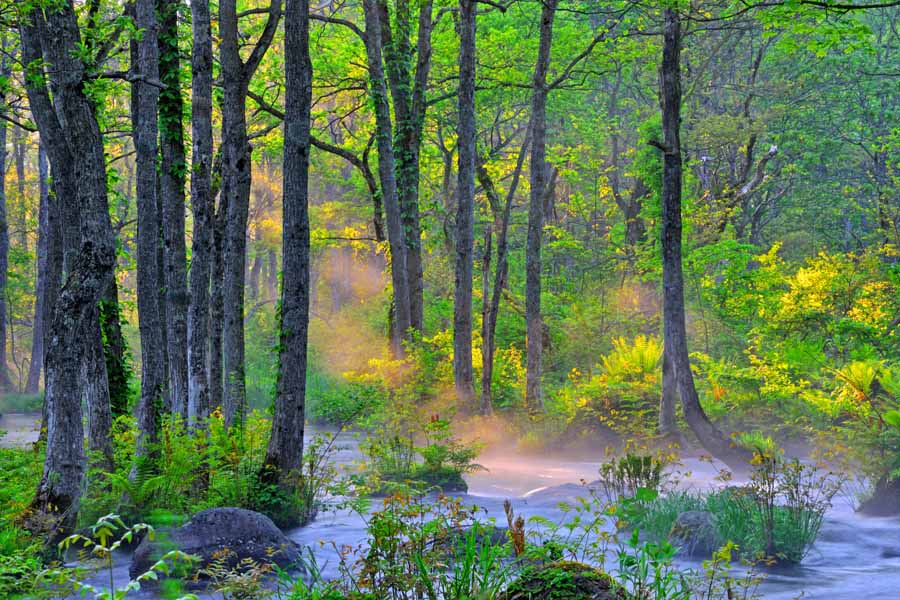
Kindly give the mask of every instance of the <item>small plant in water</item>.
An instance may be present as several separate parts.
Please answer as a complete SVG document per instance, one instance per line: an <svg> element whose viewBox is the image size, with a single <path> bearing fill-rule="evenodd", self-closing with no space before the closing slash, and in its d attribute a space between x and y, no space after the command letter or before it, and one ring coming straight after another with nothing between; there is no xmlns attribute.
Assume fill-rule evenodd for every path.
<svg viewBox="0 0 900 600"><path fill-rule="evenodd" d="M90 529L90 537L79 534L68 536L59 543L59 548L63 553L74 547L81 546L81 551L98 562L98 571L105 571L108 576L108 582L103 586L95 586L84 581L84 573L79 570L65 569L57 569L45 571L39 576L40 588L51 588L70 587L83 598L92 593L95 600L118 600L133 592L140 591L142 583L159 580L159 574L172 575L179 563L187 569L195 562L195 557L176 550L166 553L144 573L129 581L122 587L116 587L114 575L113 553L124 545L134 542L137 537L145 536L152 540L155 532L151 526L143 523L127 526L117 514L109 514L100 518ZM179 600L198 600L194 594L182 595Z"/></svg>

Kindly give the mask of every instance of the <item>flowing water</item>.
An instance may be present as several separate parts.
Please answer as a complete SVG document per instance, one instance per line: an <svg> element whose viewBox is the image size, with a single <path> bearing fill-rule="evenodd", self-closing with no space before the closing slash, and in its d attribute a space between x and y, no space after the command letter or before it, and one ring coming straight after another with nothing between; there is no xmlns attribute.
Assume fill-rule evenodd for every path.
<svg viewBox="0 0 900 600"><path fill-rule="evenodd" d="M764 599L787 600L799 597L826 600L900 600L900 518L872 518L858 515L844 498L837 497L825 520L819 537L810 554L799 567L767 572L759 591ZM468 475L469 493L462 496L464 503L481 507L486 518L494 518L500 524L504 524L503 499L511 499L517 513L527 518L536 515L560 523L565 517L558 505L586 494L581 482L595 480L600 463L599 456L518 456L511 452L491 452L480 457L479 461L487 470ZM325 576L336 576L338 564L336 551L331 544L357 546L365 541L365 522L361 516L345 511L323 511L314 522L305 527L287 532L291 539L311 549ZM4 415L0 420L0 428L12 432L0 440L3 445L21 444L37 439L34 415ZM709 489L718 471L708 463L693 459L684 459L685 468L691 471L681 484L700 490ZM357 440L352 435L341 434L334 459L337 464L350 465L361 458ZM127 580L128 555L122 554L116 559L115 576L120 585ZM699 568L699 563L679 561L681 565ZM150 593L144 593L143 598L155 597Z"/></svg>

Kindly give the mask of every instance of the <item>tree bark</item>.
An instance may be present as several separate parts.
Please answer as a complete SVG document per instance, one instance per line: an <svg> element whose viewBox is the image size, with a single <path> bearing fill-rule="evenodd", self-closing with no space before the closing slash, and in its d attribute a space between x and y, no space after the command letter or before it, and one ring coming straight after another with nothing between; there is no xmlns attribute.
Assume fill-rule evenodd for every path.
<svg viewBox="0 0 900 600"><path fill-rule="evenodd" d="M542 372L543 332L541 308L541 256L544 219L544 191L546 184L545 151L546 139L546 106L549 89L547 85L547 73L549 69L553 26L558 0L547 0L543 5L541 17L539 51L533 79L532 112L532 140L530 164L530 179L531 183L526 251L526 335L527 339L526 360L526 404L530 410L538 410L543 406L541 380Z"/></svg>
<svg viewBox="0 0 900 600"><path fill-rule="evenodd" d="M180 80L180 64L178 40L178 3L170 0L157 0L160 27L158 39L159 53L159 80L166 87L159 92L159 141L161 154L160 185L160 201L163 218L163 255L166 308L165 313L168 375L167 404L172 413L187 419L188 389L187 325L189 301L186 274L185 223L185 199L184 194L186 165L182 114L183 108Z"/></svg>
<svg viewBox="0 0 900 600"><path fill-rule="evenodd" d="M220 59L223 85L222 117L223 121L222 141L223 153L223 195L227 207L222 261L224 270L223 293L224 322L223 343L224 395L223 403L225 423L229 426L242 426L247 409L246 402L244 351L244 292L246 257L246 240L251 182L251 149L248 136L245 110L249 82L272 41L281 13L281 0L271 0L266 26L246 62L241 59L240 49L242 44L239 32L236 0L222 0L219 6Z"/></svg>
<svg viewBox="0 0 900 600"><path fill-rule="evenodd" d="M678 431L676 416L676 407L679 399L678 394L678 383L672 365L672 360L670 359L668 351L664 350L662 364L661 391L659 414L659 433L664 436L670 436L677 435Z"/></svg>
<svg viewBox="0 0 900 600"><path fill-rule="evenodd" d="M39 10L33 10L21 25L23 48L30 46L29 56L34 56L34 28L39 29L43 58L49 66L53 91L54 115L46 114L39 107L36 121L47 121L55 115L66 125L61 138L45 138L49 144L64 144L68 146L77 183L75 198L80 209L80 230L81 244L55 306L46 364L46 394L49 407L47 443L43 474L32 507L32 526L42 522L45 532L49 515L57 518L53 537L67 533L74 526L81 495L85 464L80 388L82 359L86 346L81 341L95 319L95 311L104 286L112 275L115 263L115 243L108 212L107 183L103 142L95 115L93 102L85 93L84 84L86 69L78 51L82 44L74 4L66 1L46 13L46 21ZM28 87L38 87L38 82L31 82ZM26 56L26 64L33 63Z"/></svg>
<svg viewBox="0 0 900 600"><path fill-rule="evenodd" d="M207 371L207 360L209 348L210 283L214 202L212 191L213 134L212 127L212 79L213 57L210 8L207 2L191 2L192 26L192 138L193 142L191 188L191 200L194 220L190 277L190 289L191 299L188 320L188 422L191 427L201 426L209 416L210 406L209 375Z"/></svg>
<svg viewBox="0 0 900 600"><path fill-rule="evenodd" d="M108 385L109 402L112 418L128 414L129 408L128 404L131 373L129 349L122 332L122 319L119 305L118 284L114 276L107 285L100 303L99 317L103 343L103 349Z"/></svg>
<svg viewBox="0 0 900 600"><path fill-rule="evenodd" d="M219 205L211 219L213 223L213 239L211 261L211 281L210 296L209 351L210 409L224 408L224 378L223 355L224 319L224 300L223 293L224 271L223 257L225 230L225 216L227 212L227 201L224 194L219 193Z"/></svg>
<svg viewBox="0 0 900 600"><path fill-rule="evenodd" d="M392 137L391 115L382 60L382 31L377 0L363 0L365 23L365 42L369 72L370 95L373 101L376 124L376 139L379 161L378 169L387 226L391 257L391 272L394 298L391 342L393 354L401 358L404 354L403 341L407 339L412 322L410 300L410 292L407 265L407 248L397 190L397 181L395 176Z"/></svg>
<svg viewBox="0 0 900 600"><path fill-rule="evenodd" d="M109 382L100 321L99 301L94 307L82 341L84 345L84 357L82 361L82 392L88 413L87 425L88 449L91 468L107 473L114 472L114 462L111 429L112 423ZM113 275L111 273L104 287L108 289L112 284Z"/></svg>
<svg viewBox="0 0 900 600"><path fill-rule="evenodd" d="M677 379L685 419L705 449L731 467L744 466L748 455L734 446L710 421L700 405L690 366L686 332L682 262L682 183L683 169L680 138L681 84L681 23L677 9L667 7L664 11L664 39L662 60L659 71L659 91L662 116L664 162L663 167L661 244L662 248L664 308L664 343Z"/></svg>
<svg viewBox="0 0 900 600"><path fill-rule="evenodd" d="M132 94L132 116L136 157L137 232L137 302L142 364L140 397L136 411L138 432L132 476L136 476L144 461L150 461L158 438L164 404L165 368L165 343L162 335L164 324L160 310L158 245L160 228L156 162L158 147L158 88L140 80L133 83ZM155 0L137 0L135 4L136 26L144 32L141 38L132 49L132 57L137 71L146 79L157 80L159 75L158 25Z"/></svg>
<svg viewBox="0 0 900 600"><path fill-rule="evenodd" d="M433 0L425 0L419 3L415 74L410 73L414 55L411 43L412 12L410 0L398 0L395 4L395 16L396 32L392 32L387 2L379 0L379 23L387 67L387 76L393 101L396 120L393 145L399 205L401 211L405 238L411 326L416 331L422 332L424 317L424 286L418 201L419 195L419 165L422 134L427 105L425 98L431 63L431 41Z"/></svg>
<svg viewBox="0 0 900 600"><path fill-rule="evenodd" d="M35 304L32 346L28 376L25 389L25 394L37 394L40 388L40 379L43 368L45 343L47 324L52 313L48 309L52 304L59 287L59 279L61 272L60 240L52 238L58 225L58 218L50 213L55 210L56 201L51 204L49 196L49 167L43 143L41 143L38 152L39 208L37 259L37 277L35 287Z"/></svg>
<svg viewBox="0 0 900 600"><path fill-rule="evenodd" d="M309 0L287 0L285 14L285 89L283 219L283 263L279 342L279 377L271 432L265 464L274 470L283 486L290 486L295 483L302 467L307 359L307 337L309 318L310 229L308 210L308 183L310 140L310 114L312 98L312 68L309 53Z"/></svg>
<svg viewBox="0 0 900 600"><path fill-rule="evenodd" d="M9 228L7 218L7 209L5 180L7 151L7 140L8 124L3 119L0 123L0 394L14 391L7 367L7 325L8 321L6 288L8 281L8 261L10 244L9 237ZM7 78L10 72L5 55L0 68L0 74Z"/></svg>
<svg viewBox="0 0 900 600"><path fill-rule="evenodd" d="M460 16L459 29L460 35L458 105L459 116L458 131L458 183L457 188L455 288L454 305L453 359L454 377L458 406L464 411L474 411L474 395L472 352L472 294L474 239L474 216L476 141L475 95L476 0L459 0Z"/></svg>
<svg viewBox="0 0 900 600"><path fill-rule="evenodd" d="M80 235L77 207L75 174L71 155L65 143L61 126L50 97L42 64L41 31L44 26L43 19L37 20L27 15L20 23L23 62L26 66L25 86L31 112L38 127L52 174L53 201L49 213L52 233L50 255L56 270L54 277L48 280L47 297L49 301L45 307L44 320L45 325L44 354L45 389L40 440L46 442L53 396L46 393L48 358L47 354L53 335L52 329L55 307L61 288L63 273L70 273L78 248ZM79 397L81 391L73 390Z"/></svg>

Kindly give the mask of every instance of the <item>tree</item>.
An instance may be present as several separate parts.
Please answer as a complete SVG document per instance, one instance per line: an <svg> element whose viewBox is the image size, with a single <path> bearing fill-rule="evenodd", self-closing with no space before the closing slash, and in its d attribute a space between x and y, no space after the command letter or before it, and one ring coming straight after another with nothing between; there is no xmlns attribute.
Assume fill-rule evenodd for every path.
<svg viewBox="0 0 900 600"><path fill-rule="evenodd" d="M44 123L43 131L49 133L49 120L57 118L65 119L66 129L56 128L64 136L57 138L44 137L48 144L69 146L74 173L79 173L75 198L80 208L80 246L55 305L46 363L46 401L48 405L47 443L43 473L32 507L31 527L39 528L41 523L57 521L54 531L64 533L73 527L81 496L85 464L81 407L82 359L85 347L81 340L91 326L103 288L111 276L115 265L115 243L108 212L106 173L103 143L94 111L94 103L84 92L85 65L78 51L82 43L73 2L65 2L44 13L34 9L19 23L23 50L27 47L26 65L40 59L37 48L42 49L54 89L53 105L49 106L39 98L37 109L32 103L36 121ZM30 86L37 88L40 84L33 80Z"/></svg>
<svg viewBox="0 0 900 600"><path fill-rule="evenodd" d="M465 410L472 410L474 401L473 367L472 362L472 281L474 242L474 210L476 155L475 91L476 49L476 0L459 0L460 20L459 78L458 171L456 233L456 247L453 355L454 380L459 404Z"/></svg>
<svg viewBox="0 0 900 600"><path fill-rule="evenodd" d="M681 21L677 7L668 7L664 9L664 34L663 53L659 71L659 96L662 119L663 142L659 144L663 154L662 203L662 222L661 237L663 272L663 314L665 351L675 372L685 418L700 442L712 455L734 468L746 464L747 454L736 448L710 421L701 407L690 365L685 321L684 288L682 265L682 188L683 167L680 136L682 95L680 58L682 45Z"/></svg>
<svg viewBox="0 0 900 600"><path fill-rule="evenodd" d="M309 53L309 0L287 0L285 10L285 70L283 225L282 238L283 258L278 355L279 375L272 426L265 465L273 470L282 485L291 486L302 466L307 362L307 336L309 321L309 304L310 230L308 208L309 159L310 151L310 115L312 99L312 68Z"/></svg>
<svg viewBox="0 0 900 600"><path fill-rule="evenodd" d="M410 326L417 331L422 332L424 315L424 287L419 206L420 149L427 105L426 94L431 64L431 37L433 25L432 12L433 0L421 0L419 6L416 49L414 53L410 39L412 30L412 13L410 0L396 0L393 23L397 27L393 29L387 0L378 0L379 24L388 80L396 119L393 146L399 206L401 212L406 250L406 266L410 311ZM414 60L416 65L415 71L410 70Z"/></svg>
<svg viewBox="0 0 900 600"><path fill-rule="evenodd" d="M135 21L142 34L139 41L132 43L132 59L141 78L132 84L132 114L134 143L136 152L137 238L137 302L142 361L140 394L136 414L139 435L134 455L140 461L150 456L157 441L164 406L165 364L165 344L162 333L165 324L160 313L158 246L161 224L159 218L159 199L157 193L158 108L159 88L151 82L159 79L158 21L155 0L136 0L135 5ZM134 475L139 467L136 461Z"/></svg>
<svg viewBox="0 0 900 600"><path fill-rule="evenodd" d="M546 110L548 93L547 76L549 68L554 21L559 0L547 0L542 7L540 26L540 39L538 55L533 77L531 120L532 133L530 163L530 193L526 255L526 336L527 340L526 369L526 403L531 410L542 407L542 392L541 388L543 341L543 323L541 311L541 252L544 222L545 189L547 184L546 147Z"/></svg>
<svg viewBox="0 0 900 600"><path fill-rule="evenodd" d="M12 391L13 384L10 379L7 364L6 348L8 316L7 311L7 297L6 290L7 286L10 240L9 239L9 228L7 220L7 207L5 179L7 151L7 136L8 126L5 120L0 125L0 171L3 175L0 179L0 393L7 393ZM5 54L5 38L4 40L4 55L0 62L0 76L8 78L11 71L8 65L8 59Z"/></svg>
<svg viewBox="0 0 900 600"><path fill-rule="evenodd" d="M508 273L508 239L512 205L517 190L527 151L531 143L531 128L529 124L526 129L522 145L518 153L516 164L499 219L495 216L494 226L497 230L497 256L493 288L489 303L487 293L483 298L484 303L482 331L482 370L480 412L488 415L492 410L492 383L496 328L500 305L501 295L507 283ZM500 199L484 163L477 165L476 171L479 182L489 199L491 206L500 206Z"/></svg>
<svg viewBox="0 0 900 600"><path fill-rule="evenodd" d="M171 412L187 419L188 387L187 328L188 298L186 273L185 226L185 201L184 194L186 165L182 117L183 107L180 80L180 63L178 39L178 3L167 0L158 0L157 7L160 28L158 37L159 55L159 79L163 86L159 93L159 142L161 155L159 197L162 218L166 332L168 376L167 405Z"/></svg>
<svg viewBox="0 0 900 600"><path fill-rule="evenodd" d="M394 155L390 108L383 66L382 29L380 22L381 17L375 0L363 0L365 23L364 39L369 71L369 88L376 124L376 144L378 151L378 171L391 254L391 271L393 294L392 349L395 356L404 356L403 344L412 325L412 319L407 261L407 246L397 190L397 181L394 169Z"/></svg>
<svg viewBox="0 0 900 600"><path fill-rule="evenodd" d="M213 60L210 6L204 2L191 2L192 26L192 138L193 142L191 188L191 199L194 223L190 277L191 304L188 319L188 422L193 426L203 423L210 413L209 376L207 370L207 357L209 353L209 328L211 259L214 210L212 191L213 136L212 127L212 76Z"/></svg>
<svg viewBox="0 0 900 600"><path fill-rule="evenodd" d="M35 285L35 304L33 338L28 377L25 390L26 394L35 394L39 392L41 374L43 370L47 333L52 312L52 305L58 292L62 268L62 251L59 230L58 202L50 200L49 165L44 145L40 144L38 154L39 207L37 279ZM44 412L42 425L46 426L46 412Z"/></svg>
<svg viewBox="0 0 900 600"><path fill-rule="evenodd" d="M220 61L223 85L222 116L222 191L225 210L222 256L223 274L222 291L224 326L223 335L224 415L227 426L242 425L246 411L244 324L244 291L246 252L246 239L251 183L251 148L247 132L246 103L249 83L273 40L281 14L281 0L272 0L268 9L265 27L246 60L241 57L242 42L239 27L239 17L236 0L223 0L219 6Z"/></svg>

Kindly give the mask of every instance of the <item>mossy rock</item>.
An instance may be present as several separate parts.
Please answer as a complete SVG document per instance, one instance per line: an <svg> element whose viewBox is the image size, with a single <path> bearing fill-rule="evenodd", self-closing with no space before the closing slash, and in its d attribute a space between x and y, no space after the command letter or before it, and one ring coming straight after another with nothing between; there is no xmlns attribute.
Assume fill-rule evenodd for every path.
<svg viewBox="0 0 900 600"><path fill-rule="evenodd" d="M422 483L429 488L438 488L445 493L464 493L468 491L468 486L460 472L456 470L445 468L438 468L434 469L426 467L419 467L414 474L414 479Z"/></svg>
<svg viewBox="0 0 900 600"><path fill-rule="evenodd" d="M529 568L499 596L499 600L629 600L629 594L603 571L582 563L574 562L559 562L539 567Z"/></svg>
<svg viewBox="0 0 900 600"><path fill-rule="evenodd" d="M669 540L675 545L679 547L679 553L686 556L697 558L709 558L719 545L715 524L715 516L708 511L686 511L679 514L669 533Z"/></svg>
<svg viewBox="0 0 900 600"><path fill-rule="evenodd" d="M445 494L464 493L468 492L468 486L460 471L449 469L430 469L423 467L417 469L411 474L381 474L381 486L369 493L371 497L381 497L391 495L398 484L407 484L419 489L432 490L436 489Z"/></svg>
<svg viewBox="0 0 900 600"><path fill-rule="evenodd" d="M859 512L870 516L887 517L900 515L900 478L889 480L883 479L877 483L872 497L864 501L859 508Z"/></svg>

